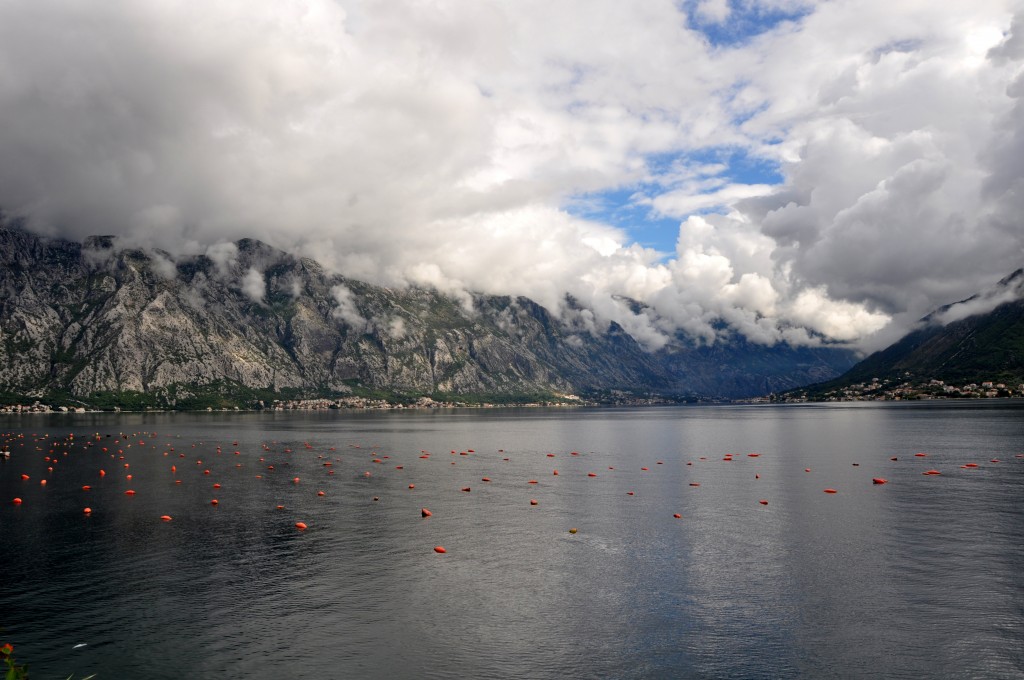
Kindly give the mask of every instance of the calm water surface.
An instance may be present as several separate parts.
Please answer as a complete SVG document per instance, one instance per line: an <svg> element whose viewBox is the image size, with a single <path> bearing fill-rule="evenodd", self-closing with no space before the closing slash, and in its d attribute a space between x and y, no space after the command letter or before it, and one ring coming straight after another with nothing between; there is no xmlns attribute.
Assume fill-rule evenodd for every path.
<svg viewBox="0 0 1024 680"><path fill-rule="evenodd" d="M0 633L37 678L254 678L1001 678L1024 677L1024 457L1024 404L1011 402L926 404L428 412L90 415L34 416L0 420L0 433L12 443L12 458L0 466Z"/></svg>

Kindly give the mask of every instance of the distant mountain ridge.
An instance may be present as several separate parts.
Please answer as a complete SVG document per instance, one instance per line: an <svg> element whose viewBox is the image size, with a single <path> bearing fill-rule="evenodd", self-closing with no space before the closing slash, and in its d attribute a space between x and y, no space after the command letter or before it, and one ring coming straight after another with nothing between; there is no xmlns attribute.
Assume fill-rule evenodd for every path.
<svg viewBox="0 0 1024 680"><path fill-rule="evenodd" d="M597 332L559 318L528 298L473 294L470 305L432 290L385 288L327 273L315 260L299 258L248 238L198 256L174 259L159 250L117 249L112 237L92 237L84 243L45 239L17 229L0 228L0 396L64 397L92 404L128 402L160 406L185 407L274 397L289 398L368 393L390 395L525 395L622 391L711 398L747 397L831 378L853 363L850 352L826 348L761 347L738 340L697 348L681 337L658 353L647 352L615 322Z"/></svg>
<svg viewBox="0 0 1024 680"><path fill-rule="evenodd" d="M990 382L1016 386L1024 382L1024 269L1018 269L988 290L955 303L941 307L923 318L916 329L892 345L867 357L837 379L809 387L808 392L823 392L878 379L882 380L920 382L934 380L959 383L975 383Z"/></svg>

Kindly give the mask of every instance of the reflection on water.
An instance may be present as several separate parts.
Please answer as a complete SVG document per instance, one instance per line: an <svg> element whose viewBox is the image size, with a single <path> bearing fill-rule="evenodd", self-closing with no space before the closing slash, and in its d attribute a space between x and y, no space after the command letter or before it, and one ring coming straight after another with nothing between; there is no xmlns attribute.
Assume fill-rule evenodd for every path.
<svg viewBox="0 0 1024 680"><path fill-rule="evenodd" d="M1020 677L1024 672L1024 504L1024 407L1005 403L403 413L74 415L1 420L0 431L14 438L12 460L0 465L0 625L36 678L100 673L99 678L562 677Z"/></svg>

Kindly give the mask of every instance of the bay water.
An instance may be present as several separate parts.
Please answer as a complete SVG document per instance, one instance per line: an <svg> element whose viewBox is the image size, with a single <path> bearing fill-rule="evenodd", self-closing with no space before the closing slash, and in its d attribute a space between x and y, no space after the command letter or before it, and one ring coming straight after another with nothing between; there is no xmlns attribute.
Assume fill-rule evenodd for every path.
<svg viewBox="0 0 1024 680"><path fill-rule="evenodd" d="M26 415L0 418L0 431L12 454L0 467L0 634L35 678L380 678L1024 678L1024 402L992 401L926 403L539 409Z"/></svg>

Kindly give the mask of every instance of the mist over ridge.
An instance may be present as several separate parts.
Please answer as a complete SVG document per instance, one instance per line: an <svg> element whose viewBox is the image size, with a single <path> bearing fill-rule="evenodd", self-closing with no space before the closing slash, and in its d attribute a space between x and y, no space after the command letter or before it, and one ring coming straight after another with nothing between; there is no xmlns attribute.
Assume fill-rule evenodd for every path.
<svg viewBox="0 0 1024 680"><path fill-rule="evenodd" d="M571 299L564 303L573 313L557 316L528 298L477 294L463 299L420 288L389 289L329 273L313 259L296 257L253 239L244 239L204 255L172 261L158 251L115 248L111 237L92 237L83 244L61 240L44 240L21 230L0 229L0 394L39 398L50 397L90 404L127 403L177 408L211 400L249 405L260 399L377 394L405 398L469 395L521 400L536 395L592 395L614 391L682 398L726 398L751 396L833 377L853 362L851 353L840 350L757 346L740 339L697 347L681 336L657 352L646 350L618 324L595 325L592 312Z"/></svg>

